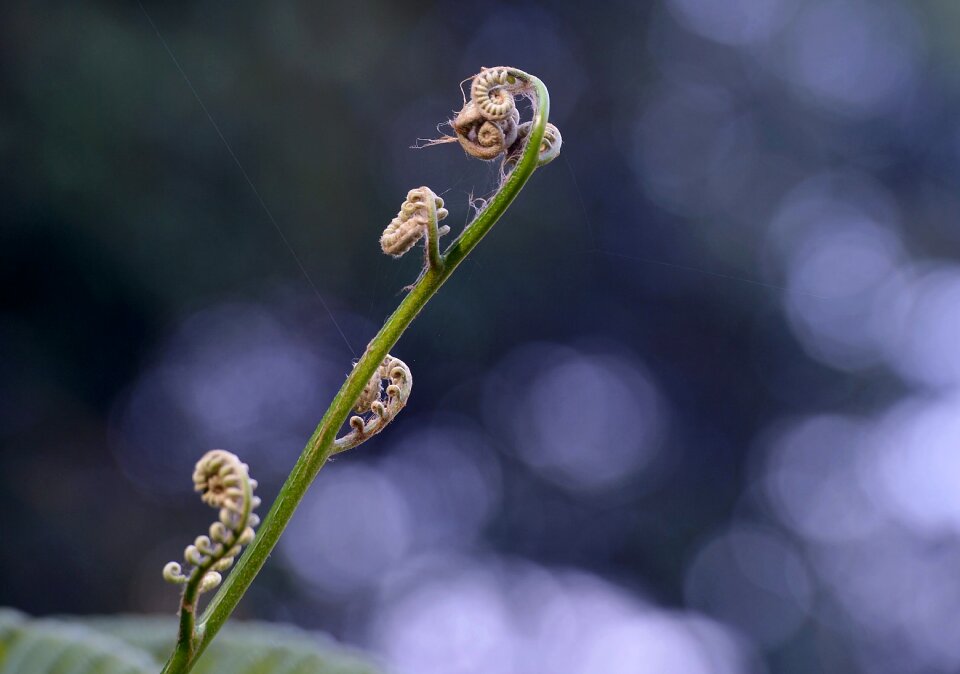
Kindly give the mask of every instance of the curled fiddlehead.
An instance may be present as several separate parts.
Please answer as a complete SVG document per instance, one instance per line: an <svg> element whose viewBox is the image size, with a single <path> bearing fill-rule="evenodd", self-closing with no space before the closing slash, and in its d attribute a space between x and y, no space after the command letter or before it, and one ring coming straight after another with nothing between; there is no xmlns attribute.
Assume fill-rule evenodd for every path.
<svg viewBox="0 0 960 674"><path fill-rule="evenodd" d="M467 154L483 160L493 159L506 151L516 141L519 121L519 112L515 106L510 108L504 117L492 117L485 114L482 109L474 100L467 102L452 123L457 139ZM504 92L512 101L514 96L509 92Z"/></svg>
<svg viewBox="0 0 960 674"><path fill-rule="evenodd" d="M543 166L549 163L559 156L562 144L562 137L558 128L551 123L547 123L540 147L538 166ZM520 125L518 129L518 139L504 159L502 168L504 173L509 173L519 162L522 156L526 138L530 131L532 125L529 121Z"/></svg>
<svg viewBox="0 0 960 674"><path fill-rule="evenodd" d="M503 155L501 172L504 176L514 168L522 156L532 123L521 123L516 101L516 95L531 97L529 81L518 71L505 67L484 68L472 80L470 88L470 99L451 122L457 139L467 154L487 161ZM562 142L559 128L549 123L541 145L539 167L558 156Z"/></svg>
<svg viewBox="0 0 960 674"><path fill-rule="evenodd" d="M486 119L493 120L505 120L516 107L514 95L509 91L508 87L515 87L518 83L517 78L509 72L508 68L499 67L483 69L474 78L471 84L471 100L480 110Z"/></svg>
<svg viewBox="0 0 960 674"><path fill-rule="evenodd" d="M335 440L333 453L339 453L355 447L381 431L391 422L407 403L412 387L412 374L409 368L403 361L388 354L366 385L354 408L357 415L351 417L349 421L351 431L344 436ZM388 382L384 389L384 381Z"/></svg>
<svg viewBox="0 0 960 674"><path fill-rule="evenodd" d="M249 477L248 466L240 461L237 456L225 450L216 449L208 452L197 462L193 475L194 489L199 492L204 503L219 509L219 519L210 526L209 535L198 536L185 550L184 559L192 567L189 573L184 573L181 564L172 560L164 567L163 576L168 582L185 585L185 594L200 594L216 588L222 580L222 573L230 568L242 547L252 542L259 517L252 512L261 502L253 493L258 483Z"/></svg>
<svg viewBox="0 0 960 674"><path fill-rule="evenodd" d="M523 92L525 84L504 67L482 69L473 79L470 88L471 98L452 121L452 126L463 149L472 156L486 160L493 159L507 151L516 142L520 117L516 104L515 94Z"/></svg>
<svg viewBox="0 0 960 674"><path fill-rule="evenodd" d="M448 215L443 199L437 196L430 188L424 186L409 191L397 215L386 227L380 239L381 247L385 253L395 257L400 257L413 247L422 237L426 236L426 257L428 265L437 269L443 268L439 250L439 237L448 233L451 229L445 225L439 228L437 223Z"/></svg>
<svg viewBox="0 0 960 674"><path fill-rule="evenodd" d="M443 199L435 195L427 186L410 190L397 215L384 230L380 240L383 252L395 257L400 257L413 247L428 232L431 220L438 221L444 219L448 214ZM438 235L444 235L450 231L448 226L442 226L437 231Z"/></svg>

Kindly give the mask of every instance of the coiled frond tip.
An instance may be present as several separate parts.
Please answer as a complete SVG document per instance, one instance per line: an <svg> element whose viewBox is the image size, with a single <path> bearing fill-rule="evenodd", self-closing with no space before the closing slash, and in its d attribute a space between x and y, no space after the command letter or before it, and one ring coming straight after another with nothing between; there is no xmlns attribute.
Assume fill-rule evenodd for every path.
<svg viewBox="0 0 960 674"><path fill-rule="evenodd" d="M354 408L357 415L350 417L349 424L351 429L345 436L335 439L333 454L353 448L380 432L393 420L406 404L412 390L412 374L408 366L400 359L387 355L369 380ZM364 418L363 414L368 414L368 418ZM388 383L384 389L384 381Z"/></svg>
<svg viewBox="0 0 960 674"><path fill-rule="evenodd" d="M172 560L163 568L163 577L167 582L184 585L195 583L200 594L218 587L222 579L221 572L228 570L245 545L249 544L255 536L254 529L259 523L259 517L252 512L260 505L260 499L253 493L258 483L249 477L249 469L237 456L225 450L216 449L208 452L197 462L193 475L194 490L200 494L204 503L219 509L218 520L211 524L208 535L198 536L184 551L184 561L192 567L189 573L184 573L182 565Z"/></svg>

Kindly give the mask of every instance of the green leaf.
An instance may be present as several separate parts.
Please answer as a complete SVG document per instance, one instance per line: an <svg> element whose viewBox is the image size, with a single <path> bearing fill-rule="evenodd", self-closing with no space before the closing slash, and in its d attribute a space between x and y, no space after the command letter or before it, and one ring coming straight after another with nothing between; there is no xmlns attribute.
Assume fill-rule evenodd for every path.
<svg viewBox="0 0 960 674"><path fill-rule="evenodd" d="M55 619L34 619L12 610L0 609L0 674L156 674L171 650L177 629L176 619L164 616L70 617ZM382 671L358 654L325 635L296 628L265 623L241 623L228 624L196 664L192 674L378 674Z"/></svg>
<svg viewBox="0 0 960 674"><path fill-rule="evenodd" d="M50 619L31 620L13 611L5 610L0 613L0 674L155 674L157 667L156 660L148 654L116 638L83 625Z"/></svg>
<svg viewBox="0 0 960 674"><path fill-rule="evenodd" d="M254 622L234 622L228 624L211 644L192 670L192 674L377 674L383 671L354 651L336 642L330 636L289 626ZM122 616L122 617L83 618L84 624L120 639L134 647L152 653L160 663L170 654L175 638L177 627L175 619L164 616Z"/></svg>

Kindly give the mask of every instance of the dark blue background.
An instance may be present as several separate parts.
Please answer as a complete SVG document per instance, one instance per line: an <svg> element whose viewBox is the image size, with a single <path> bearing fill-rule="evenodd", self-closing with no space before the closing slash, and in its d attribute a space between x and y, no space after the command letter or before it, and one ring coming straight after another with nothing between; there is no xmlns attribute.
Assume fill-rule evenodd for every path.
<svg viewBox="0 0 960 674"><path fill-rule="evenodd" d="M415 372L412 402L387 433L327 466L239 614L326 629L409 672L949 672L960 668L960 294L958 9L951 0L708 0L480 5L367 1L340 6L290 2L115 3L11 2L0 16L0 603L36 613L174 612L175 593L159 576L209 517L190 490L191 463L210 447L227 447L249 462L268 504L350 365L418 272L417 253L395 262L379 253L377 239L409 189L426 183L446 199L454 234L470 218L469 199L492 192L498 168L465 158L456 145L410 150L461 107L457 84L483 66L514 65L542 77L552 93L551 119L564 133L563 155L536 174L510 211L405 335L395 351Z"/></svg>

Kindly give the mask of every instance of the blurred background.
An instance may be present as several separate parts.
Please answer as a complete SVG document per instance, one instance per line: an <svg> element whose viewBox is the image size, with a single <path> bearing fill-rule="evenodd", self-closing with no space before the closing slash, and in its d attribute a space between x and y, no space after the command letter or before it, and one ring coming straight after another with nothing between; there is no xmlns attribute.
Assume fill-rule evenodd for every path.
<svg viewBox="0 0 960 674"><path fill-rule="evenodd" d="M0 602L38 615L175 611L176 592L159 573L211 519L190 488L192 463L210 447L229 448L249 463L268 504L358 354L419 272L419 254L395 261L381 254L377 239L410 188L426 184L445 197L455 234L470 217L469 200L494 190L498 167L466 158L456 144L411 150L462 106L458 83L484 66L515 65L543 78L565 141L561 158L535 175L517 202L392 351L411 365L417 381L409 406L385 434L326 466L237 615L323 629L375 654L398 674L948 672L960 669L960 46L960 5L952 0L684 0L489 4L361 0L340 8L298 0L270 2L81 3L13 1L0 11Z"/></svg>

